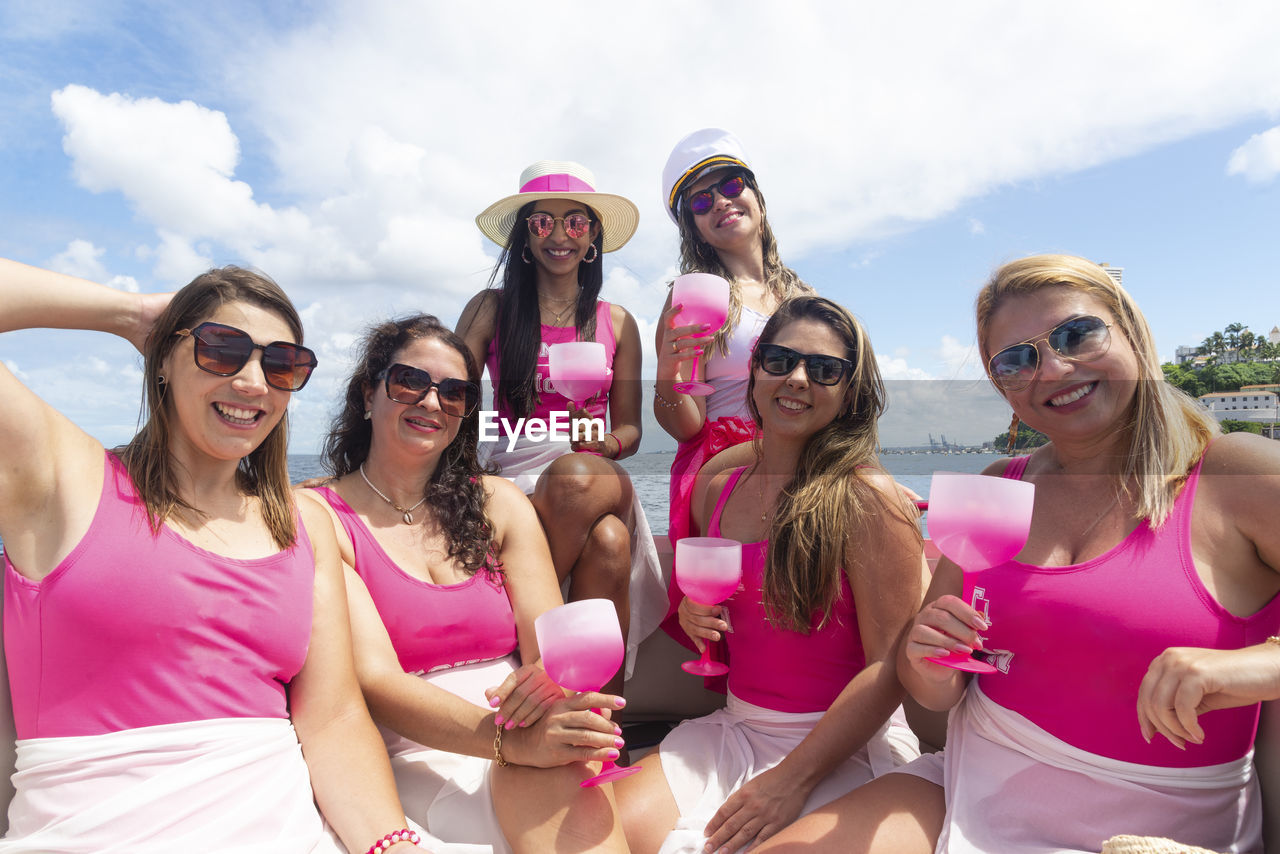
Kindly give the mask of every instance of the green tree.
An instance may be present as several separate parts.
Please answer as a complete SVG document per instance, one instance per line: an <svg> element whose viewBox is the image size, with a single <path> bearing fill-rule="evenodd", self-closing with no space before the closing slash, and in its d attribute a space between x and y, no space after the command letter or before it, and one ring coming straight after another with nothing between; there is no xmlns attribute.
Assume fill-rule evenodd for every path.
<svg viewBox="0 0 1280 854"><path fill-rule="evenodd" d="M1038 447L1048 443L1050 439L1045 435L1023 424L1018 424L1015 445L1015 450L1023 450ZM1009 441L1009 431L997 435L993 441L994 448L999 451L1004 451L1008 449Z"/></svg>
<svg viewBox="0 0 1280 854"><path fill-rule="evenodd" d="M1261 423L1229 419L1221 421L1221 427L1225 433L1244 432L1258 434L1262 434L1262 427Z"/></svg>

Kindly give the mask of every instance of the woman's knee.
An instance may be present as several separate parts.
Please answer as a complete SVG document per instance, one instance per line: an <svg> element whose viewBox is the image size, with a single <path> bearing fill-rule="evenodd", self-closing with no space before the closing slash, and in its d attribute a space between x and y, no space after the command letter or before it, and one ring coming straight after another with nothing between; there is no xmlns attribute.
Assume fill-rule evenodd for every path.
<svg viewBox="0 0 1280 854"><path fill-rule="evenodd" d="M615 464L600 457L586 454L566 454L554 461L540 477L535 488L534 503L558 519L567 513L593 512L597 515L609 513L622 516L630 508L632 487L625 471Z"/></svg>

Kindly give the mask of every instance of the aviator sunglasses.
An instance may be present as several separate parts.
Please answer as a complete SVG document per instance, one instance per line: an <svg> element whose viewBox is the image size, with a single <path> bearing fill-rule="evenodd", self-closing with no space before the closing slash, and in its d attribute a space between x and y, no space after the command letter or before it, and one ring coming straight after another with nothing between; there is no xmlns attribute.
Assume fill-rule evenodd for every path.
<svg viewBox="0 0 1280 854"><path fill-rule="evenodd" d="M200 369L215 375L225 377L234 376L244 368L255 350L262 350L261 365L265 381L273 388L290 392L302 390L318 362L313 351L303 346L289 342L279 341L264 345L256 344L247 332L234 327L214 322L204 322L192 329L178 329L174 335L192 337L195 363Z"/></svg>
<svg viewBox="0 0 1280 854"><path fill-rule="evenodd" d="M1008 347L995 354L988 362L988 370L993 382L1006 391L1018 391L1029 385L1036 375L1040 364L1038 342L1045 341L1060 357L1073 362L1090 362L1107 354L1111 340L1109 332L1110 325L1097 316L1082 316L1069 319L1037 338Z"/></svg>
<svg viewBox="0 0 1280 854"><path fill-rule="evenodd" d="M465 417L471 414L479 403L480 391L478 385L469 381L453 378L446 378L436 382L427 371L396 362L379 374L378 379L385 379L385 393L390 400L402 404L415 405L421 402L432 389L436 389L440 409L447 414L459 417Z"/></svg>
<svg viewBox="0 0 1280 854"><path fill-rule="evenodd" d="M585 235L588 231L592 221L583 213L572 213L562 217L555 217L547 213L538 212L526 217L526 221L529 232L532 236L545 239L552 234L556 222L562 222L566 235L572 238L579 238Z"/></svg>
<svg viewBox="0 0 1280 854"><path fill-rule="evenodd" d="M778 376L791 375L799 362L804 361L807 378L820 385L829 386L837 384L845 375L853 371L853 362L834 356L815 354L804 354L783 346L774 344L762 344L757 347L757 363L767 373Z"/></svg>
<svg viewBox="0 0 1280 854"><path fill-rule="evenodd" d="M718 191L723 198L730 199L739 197L746 187L746 177L741 173L735 173L708 187L693 193L687 199L687 204L694 215L701 215L710 211L714 203L714 196L713 191Z"/></svg>

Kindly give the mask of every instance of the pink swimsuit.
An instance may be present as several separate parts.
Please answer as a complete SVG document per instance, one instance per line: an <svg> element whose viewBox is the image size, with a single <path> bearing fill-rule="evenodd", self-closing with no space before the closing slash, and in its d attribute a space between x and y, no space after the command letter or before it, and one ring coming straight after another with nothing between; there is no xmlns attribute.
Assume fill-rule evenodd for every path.
<svg viewBox="0 0 1280 854"><path fill-rule="evenodd" d="M355 569L366 585L382 619L404 671L424 673L470 663L501 658L516 650L518 643L512 607L500 575L482 569L467 580L455 585L435 585L406 574L383 550L358 514L335 491L321 486L315 490L324 497L337 514L354 547Z"/></svg>
<svg viewBox="0 0 1280 854"><path fill-rule="evenodd" d="M1141 736L1136 714L1137 691L1151 661L1168 647L1235 649L1259 643L1280 627L1280 596L1273 599L1254 615L1242 618L1231 615L1206 590L1196 570L1191 553L1190 522L1200 471L1199 463L1188 478L1165 525L1154 531L1145 521L1109 552L1078 565L1045 567L1014 561L966 576L964 598L970 602L975 585L985 591L991 622L985 649L1013 653L1006 661L1009 672L980 676L982 689L992 701L1023 715L1054 736L1084 750L1118 760L1167 767L1207 766L1240 759L1252 745L1260 706L1211 711L1200 716L1206 743L1179 750L1159 736L1148 745ZM1004 475L1021 480L1027 457L1012 460Z"/></svg>
<svg viewBox="0 0 1280 854"><path fill-rule="evenodd" d="M39 583L22 576L5 555L4 638L18 739L94 735L154 725L232 717L288 718L285 685L299 672L306 658L312 622L314 555L301 522L294 547L265 558L245 560L223 557L193 545L165 525L153 536L143 506L121 461L107 452L102 496L88 531L70 554Z"/></svg>
<svg viewBox="0 0 1280 854"><path fill-rule="evenodd" d="M752 704L777 711L799 713L825 711L865 665L852 589L844 572L840 571L840 591L827 624L819 630L816 615L808 635L776 627L768 621L762 599L763 570L769 542L743 544L743 582L726 604L733 631L726 635L733 663L728 678L728 686L733 695ZM724 505L746 468L737 469L730 477L719 498L708 527L711 536L720 536L720 517Z"/></svg>
<svg viewBox="0 0 1280 854"><path fill-rule="evenodd" d="M572 407L571 402L552 387L549 380L549 360L548 349L550 345L578 340L576 327L560 327L541 324L541 342L535 370L535 378L538 400L534 410L529 416L547 420L553 411L569 412ZM616 349L616 337L612 319L610 303L600 300L596 304L596 341L604 345L606 365L612 370ZM500 417L515 423L515 418L502 401L496 400L497 379L500 375L498 348L499 336L496 330L487 350L486 365L495 393L494 407ZM608 385L586 408L591 417L607 419Z"/></svg>

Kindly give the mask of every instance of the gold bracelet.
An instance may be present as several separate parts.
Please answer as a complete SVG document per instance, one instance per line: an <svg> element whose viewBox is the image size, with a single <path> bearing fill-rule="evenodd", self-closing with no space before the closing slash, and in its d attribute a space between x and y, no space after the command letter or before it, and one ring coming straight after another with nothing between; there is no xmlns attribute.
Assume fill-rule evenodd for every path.
<svg viewBox="0 0 1280 854"><path fill-rule="evenodd" d="M503 734L504 731L503 726L495 721L496 731L494 742L494 761L500 767L505 767L509 765L502 755L501 751Z"/></svg>
<svg viewBox="0 0 1280 854"><path fill-rule="evenodd" d="M655 401L661 406L668 409L677 409L681 407L681 402L672 402L666 399L660 392L657 385L655 383L654 390Z"/></svg>
<svg viewBox="0 0 1280 854"><path fill-rule="evenodd" d="M1266 639L1266 643L1275 645L1280 646L1280 636L1271 636Z"/></svg>

